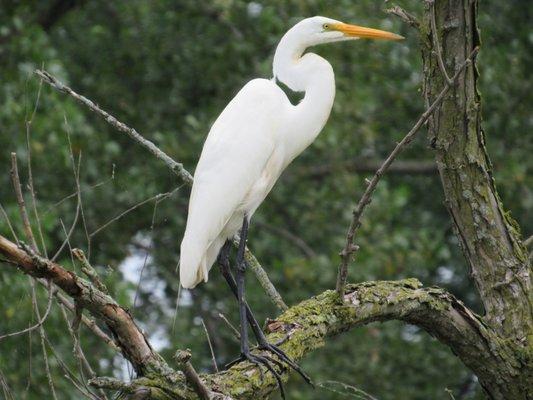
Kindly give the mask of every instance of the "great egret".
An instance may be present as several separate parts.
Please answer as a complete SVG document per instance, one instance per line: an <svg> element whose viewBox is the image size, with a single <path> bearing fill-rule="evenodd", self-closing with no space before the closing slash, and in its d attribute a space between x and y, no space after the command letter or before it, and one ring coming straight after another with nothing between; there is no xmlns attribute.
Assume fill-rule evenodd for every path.
<svg viewBox="0 0 533 400"><path fill-rule="evenodd" d="M297 156L314 141L328 119L335 95L334 71L324 58L312 53L303 54L307 48L319 44L364 38L398 40L403 37L386 31L346 24L333 19L317 16L300 21L284 35L276 49L273 64L273 80L254 79L247 83L225 108L213 125L207 137L195 172L185 233L181 244L180 267L180 283L185 288L193 288L202 280L207 281L209 271L220 253L219 263L223 274L239 302L241 335L241 358L265 365L275 375L282 391L281 381L269 362L280 363L269 357L250 354L246 320L247 318L261 347L277 355L306 378L299 368L278 348L268 343L245 301L244 290L244 277L245 271L244 252L250 218L268 194L284 169ZM241 227L239 248L237 254L236 283L229 268L229 241L238 231ZM295 92L306 92L303 100L294 106L276 83L275 78Z"/></svg>

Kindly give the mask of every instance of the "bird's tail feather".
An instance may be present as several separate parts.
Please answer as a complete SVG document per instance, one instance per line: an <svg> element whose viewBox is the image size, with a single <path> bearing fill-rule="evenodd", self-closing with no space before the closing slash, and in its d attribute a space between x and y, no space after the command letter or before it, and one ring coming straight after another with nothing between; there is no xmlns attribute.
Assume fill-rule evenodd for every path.
<svg viewBox="0 0 533 400"><path fill-rule="evenodd" d="M203 280L207 281L208 274L205 257L205 250L199 246L184 240L181 245L180 264L180 282L183 288L190 289L194 287Z"/></svg>
<svg viewBox="0 0 533 400"><path fill-rule="evenodd" d="M189 243L185 240L182 242L180 260L180 282L183 287L187 289L193 288L202 281L208 282L208 274L213 264L216 260L220 250L226 240L222 237L218 237L208 246L200 246L196 243Z"/></svg>

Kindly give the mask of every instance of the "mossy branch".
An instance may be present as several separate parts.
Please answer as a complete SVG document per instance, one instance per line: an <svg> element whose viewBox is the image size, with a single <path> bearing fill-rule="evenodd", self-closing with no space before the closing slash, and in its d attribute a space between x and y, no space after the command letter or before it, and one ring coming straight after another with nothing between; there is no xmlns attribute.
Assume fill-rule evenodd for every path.
<svg viewBox="0 0 533 400"><path fill-rule="evenodd" d="M489 349L488 343L492 340L492 335L481 320L452 295L439 288L424 288L415 278L397 281L379 281L347 285L344 304L339 303L337 293L332 289L290 308L276 319L268 324L268 340L272 342L288 337L281 347L293 360L298 360L326 344L328 338L362 325L378 321L401 320L421 327L447 345L470 367L477 372L480 380L487 379L489 375L484 375L483 370L488 371L500 356L500 351L505 354L504 350ZM247 362L242 362L228 370L214 374L200 375L202 381L215 393L237 399L265 398L277 389L276 381L271 374L265 372L263 381L257 367ZM173 375L173 381L168 381L159 377L144 377L129 384L132 391L135 387L150 388L153 399L195 399L196 395L193 390L187 388L183 374ZM290 371L280 369L283 379L288 380Z"/></svg>

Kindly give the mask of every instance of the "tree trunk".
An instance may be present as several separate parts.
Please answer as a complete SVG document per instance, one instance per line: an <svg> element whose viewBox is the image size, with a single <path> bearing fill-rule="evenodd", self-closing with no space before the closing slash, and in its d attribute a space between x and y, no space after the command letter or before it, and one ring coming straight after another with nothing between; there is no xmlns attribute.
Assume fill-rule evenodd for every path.
<svg viewBox="0 0 533 400"><path fill-rule="evenodd" d="M516 223L504 209L497 193L492 173L492 167L485 145L485 136L481 126L481 99L477 87L478 73L474 65L463 73L440 109L428 123L431 145L435 150L437 164L445 195L445 202L454 223L454 227L485 310L484 320L496 336L491 346L495 358L505 355L497 370L488 371L487 379L482 378L479 371L475 371L490 398L499 399L533 399L532 352L533 329L532 284L531 267ZM477 0L435 0L434 7L428 1L420 27L424 68L424 95L426 102L431 102L442 88L445 79L438 62L436 40L441 46L443 64L450 76L480 43L479 32L476 24ZM434 16L437 38L432 37L431 23Z"/></svg>

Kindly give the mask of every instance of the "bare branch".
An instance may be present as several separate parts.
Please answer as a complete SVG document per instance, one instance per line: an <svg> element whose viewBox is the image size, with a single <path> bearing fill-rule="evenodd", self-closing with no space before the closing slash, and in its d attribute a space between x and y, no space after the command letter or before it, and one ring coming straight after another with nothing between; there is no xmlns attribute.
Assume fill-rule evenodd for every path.
<svg viewBox="0 0 533 400"><path fill-rule="evenodd" d="M213 365L215 372L219 372L215 354L214 350L209 333L203 318L202 317L201 321L206 337L209 347L211 355Z"/></svg>
<svg viewBox="0 0 533 400"><path fill-rule="evenodd" d="M361 224L361 218L366 208L370 203L374 192L381 178L398 155L408 146L420 129L426 122L433 113L442 103L451 87L450 83L446 82L446 84L435 100L428 109L424 112L416 123L400 142L396 146L372 178L353 212L353 218L349 227L344 248L340 253L341 261L338 272L336 289L338 293L342 298L347 279L347 270L352 254L356 252L358 248L354 243L356 234ZM456 81L466 67L471 64L479 49L475 48L470 55L458 69L452 78L452 84Z"/></svg>
<svg viewBox="0 0 533 400"><path fill-rule="evenodd" d="M0 235L0 253L17 264L19 269L25 273L37 278L44 277L54 283L77 302L81 306L85 308L97 318L105 322L108 327L116 337L119 346L123 354L132 364L139 374L152 370L158 370L166 367L165 362L152 348L144 334L135 323L128 311L124 309L112 298L99 290L89 282L82 279L72 272L68 271L58 264L41 257L27 248L23 250L14 243Z"/></svg>
<svg viewBox="0 0 533 400"><path fill-rule="evenodd" d="M398 6L394 6L391 8L386 10L387 13L398 17L404 21L404 22L413 27L417 29L419 29L420 25L420 22L411 14L406 11L402 8Z"/></svg>
<svg viewBox="0 0 533 400"><path fill-rule="evenodd" d="M8 226L13 237L18 244L19 240L15 232L11 223L8 215L1 203L0 204L0 211L2 214Z"/></svg>
<svg viewBox="0 0 533 400"><path fill-rule="evenodd" d="M101 280L98 274L89 262L86 257L83 251L76 248L71 251L74 256L81 264L81 270L87 277L98 289L107 294L110 293L105 285Z"/></svg>
<svg viewBox="0 0 533 400"><path fill-rule="evenodd" d="M24 195L23 197L22 190L19 175L17 163L17 158L16 153L12 152L11 155L11 176L14 188L17 201L19 208L24 230L25 234L27 238L30 242L32 246L34 251L37 251L37 246L32 230L25 204Z"/></svg>
<svg viewBox="0 0 533 400"><path fill-rule="evenodd" d="M283 300L281 296L277 290L268 277L268 276L264 270L261 266L257 259L250 250L246 246L244 258L248 266L255 274L259 282L274 305L281 311L285 311L288 307ZM234 243L239 241L234 238Z"/></svg>
<svg viewBox="0 0 533 400"><path fill-rule="evenodd" d="M435 49L435 52L437 60L441 73L445 79L446 83L449 85L453 84L452 78L450 78L447 71L442 57L442 53L438 37L438 31L436 27L435 4L435 0L426 0L430 5L430 16L431 34L433 41L433 45Z"/></svg>
<svg viewBox="0 0 533 400"><path fill-rule="evenodd" d="M240 340L240 334L239 332L231 322L226 318L224 314L220 313L218 313L219 318L221 318L226 324L230 329L234 335L234 337L238 340Z"/></svg>
<svg viewBox="0 0 533 400"><path fill-rule="evenodd" d="M180 190L182 186L181 185L171 191L164 193L160 193L147 199L143 200L139 203L135 204L119 214L112 218L108 221L90 233L89 237L92 238L100 232L105 229L113 223L120 219L129 213L133 211L139 207L153 201L158 202L163 201L163 200L172 196Z"/></svg>
<svg viewBox="0 0 533 400"><path fill-rule="evenodd" d="M192 184L193 178L191 174L179 163L174 160L160 149L152 142L146 139L134 129L129 127L102 109L89 99L77 93L44 70L36 70L35 73L43 79L47 83L56 89L69 95L86 106L92 111L104 118L105 121L121 132L126 133L128 136L151 152L154 156L162 161L185 183Z"/></svg>
<svg viewBox="0 0 533 400"><path fill-rule="evenodd" d="M30 241L32 251L36 253L38 249L28 216L22 191L18 170L16 153L11 153L11 175L14 188L26 237ZM39 322L36 327L38 328L45 367L45 371L50 389L53 400L57 400L57 397L49 365L45 342L45 333L42 324L43 319L41 317L37 302L34 278L30 276L29 280L31 291L32 307ZM53 289L49 285L50 297Z"/></svg>

